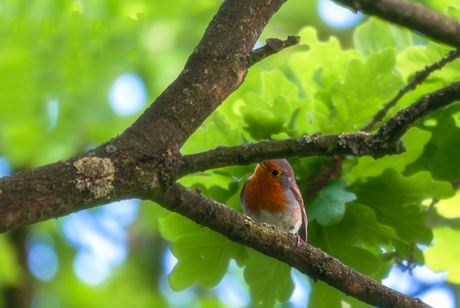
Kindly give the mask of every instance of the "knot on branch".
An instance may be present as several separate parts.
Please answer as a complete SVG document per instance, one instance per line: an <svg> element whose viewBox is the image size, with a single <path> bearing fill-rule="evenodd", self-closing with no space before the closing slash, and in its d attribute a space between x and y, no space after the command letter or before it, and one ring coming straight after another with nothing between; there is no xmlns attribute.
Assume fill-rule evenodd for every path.
<svg viewBox="0 0 460 308"><path fill-rule="evenodd" d="M266 40L266 45L260 48L254 50L248 54L247 61L247 66L248 68L260 61L266 57L277 53L282 50L288 47L296 45L300 42L300 36L289 36L285 41L275 38L270 38Z"/></svg>

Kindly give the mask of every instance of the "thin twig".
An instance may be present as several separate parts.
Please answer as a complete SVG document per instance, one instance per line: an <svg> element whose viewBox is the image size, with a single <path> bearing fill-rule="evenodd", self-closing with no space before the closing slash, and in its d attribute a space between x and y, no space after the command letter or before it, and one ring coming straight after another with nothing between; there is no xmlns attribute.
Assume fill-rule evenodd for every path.
<svg viewBox="0 0 460 308"><path fill-rule="evenodd" d="M360 129L367 132L372 130L376 123L381 122L389 110L396 105L396 104L404 95L410 91L414 90L417 86L423 83L434 71L442 69L446 64L451 62L460 57L460 50L451 50L448 55L430 66L426 66L424 70L416 72L412 79L404 88L400 89L399 93L377 113L373 117L371 121Z"/></svg>
<svg viewBox="0 0 460 308"><path fill-rule="evenodd" d="M248 68L252 66L256 63L260 61L268 56L273 55L286 48L296 45L300 42L300 36L288 36L287 40L282 40L274 38L270 38L266 40L266 45L260 48L254 50L250 52L247 58L247 66Z"/></svg>
<svg viewBox="0 0 460 308"><path fill-rule="evenodd" d="M398 140L393 140L391 144L385 143L383 137L376 141L374 135L361 132L345 133L337 135L317 135L307 136L282 140L268 140L257 143L248 143L243 145L228 147L220 146L215 149L200 153L182 156L175 163L175 173L172 179L178 179L187 174L228 166L237 165L246 165L275 158L284 158L318 156L333 157L337 155L370 156L377 158L386 155L393 155L403 153L405 149L402 143Z"/></svg>
<svg viewBox="0 0 460 308"><path fill-rule="evenodd" d="M402 257L399 254L395 253L395 262L402 272L408 271L411 276L413 270L416 266L417 264L414 255L414 247L415 243L411 241L410 257L406 260ZM406 264L404 264L404 261L406 261Z"/></svg>

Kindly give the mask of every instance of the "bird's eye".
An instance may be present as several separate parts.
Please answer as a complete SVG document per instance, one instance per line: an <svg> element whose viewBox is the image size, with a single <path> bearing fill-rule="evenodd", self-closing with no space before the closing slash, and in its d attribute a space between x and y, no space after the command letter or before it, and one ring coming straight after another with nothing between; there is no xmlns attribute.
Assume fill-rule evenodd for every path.
<svg viewBox="0 0 460 308"><path fill-rule="evenodd" d="M274 176L277 176L281 173L277 170L273 170L272 173Z"/></svg>

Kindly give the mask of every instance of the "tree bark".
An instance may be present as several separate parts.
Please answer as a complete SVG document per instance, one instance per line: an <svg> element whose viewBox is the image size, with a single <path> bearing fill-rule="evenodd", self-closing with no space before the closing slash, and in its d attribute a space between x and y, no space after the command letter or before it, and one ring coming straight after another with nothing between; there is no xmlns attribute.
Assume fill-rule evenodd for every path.
<svg viewBox="0 0 460 308"><path fill-rule="evenodd" d="M352 9L368 15L374 15L396 24L421 33L436 41L459 48L460 46L460 25L456 19L448 17L426 7L421 4L408 1L394 0L334 0L334 1Z"/></svg>

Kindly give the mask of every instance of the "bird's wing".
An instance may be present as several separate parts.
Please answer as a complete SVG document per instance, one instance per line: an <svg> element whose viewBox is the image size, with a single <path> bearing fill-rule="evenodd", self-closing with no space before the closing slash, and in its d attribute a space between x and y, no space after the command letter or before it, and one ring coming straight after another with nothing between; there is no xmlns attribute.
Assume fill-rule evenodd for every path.
<svg viewBox="0 0 460 308"><path fill-rule="evenodd" d="M305 230L304 228L305 235L304 233L305 237L304 241L307 242L307 227L308 223L307 216L305 210L304 204L299 188L295 185L290 188L298 202L299 205L301 209L303 222L304 222Z"/></svg>
<svg viewBox="0 0 460 308"><path fill-rule="evenodd" d="M242 206L244 201L245 202L244 196L245 192L245 188L246 184L250 177L248 177L245 182L241 191L240 196L240 203Z"/></svg>

